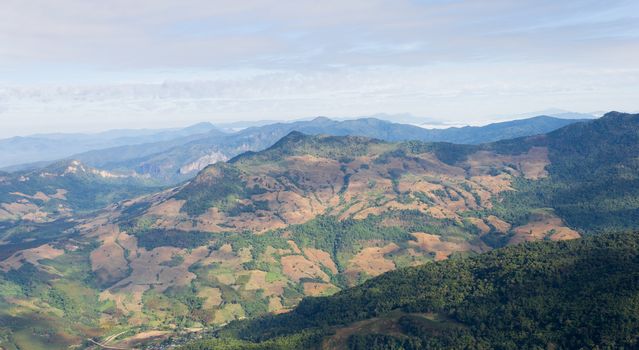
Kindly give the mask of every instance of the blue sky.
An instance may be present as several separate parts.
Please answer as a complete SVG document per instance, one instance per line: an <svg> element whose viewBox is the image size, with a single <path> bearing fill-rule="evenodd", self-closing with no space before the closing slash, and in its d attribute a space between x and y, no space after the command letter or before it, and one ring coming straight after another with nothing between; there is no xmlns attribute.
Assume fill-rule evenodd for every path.
<svg viewBox="0 0 639 350"><path fill-rule="evenodd" d="M89 131L127 127L173 127L202 121L225 122L236 120L287 119L315 116L350 117L380 113L408 113L458 124L487 122L495 117L555 107L582 112L609 110L636 111L639 107L639 1L526 1L413 1L395 0L289 1L121 0L101 1L79 0L3 0L0 15L0 137L50 131Z"/></svg>

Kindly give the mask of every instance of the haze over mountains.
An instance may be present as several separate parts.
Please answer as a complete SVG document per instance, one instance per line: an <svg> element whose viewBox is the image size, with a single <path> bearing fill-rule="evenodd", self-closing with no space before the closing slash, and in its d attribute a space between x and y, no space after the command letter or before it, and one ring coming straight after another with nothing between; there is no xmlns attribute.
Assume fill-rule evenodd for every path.
<svg viewBox="0 0 639 350"><path fill-rule="evenodd" d="M306 121L268 124L250 127L231 133L224 133L210 124L203 123L179 130L128 130L114 131L93 135L36 135L31 137L0 140L0 149L6 150L0 158L0 164L5 164L5 170L14 171L43 167L48 161L64 158L81 161L89 166L117 173L129 175L133 174L152 179L161 184L170 184L185 180L209 164L229 159L245 151L256 151L268 147L291 131L298 131L309 134L354 135L371 137L389 141L417 140L429 142L448 142L464 144L475 144L547 132L580 120L576 119L564 119L546 116L538 116L530 118L497 123L479 127L457 127L442 129L427 129L408 124L400 124L374 118L337 121L322 117ZM24 160L39 161L30 164Z"/></svg>
<svg viewBox="0 0 639 350"><path fill-rule="evenodd" d="M215 127L205 122L180 129L131 129L113 130L92 134L66 134L62 133L50 134L41 134L9 138L0 140L0 169L27 163L53 161L67 157L71 155L92 150L119 146L151 143L172 140L178 138L184 138L191 135L209 132Z"/></svg>
<svg viewBox="0 0 639 350"><path fill-rule="evenodd" d="M574 285L552 284L555 274L554 256L570 265L575 257L554 245L540 246L544 252L527 260L548 266L542 285L518 258L533 248L512 249L483 258L467 258L495 249L532 241L561 241L597 234L639 229L638 190L639 115L612 112L597 120L571 121L544 117L497 125L498 134L491 127L444 130L444 137L494 137L536 127L552 127L553 131L480 144L459 144L413 140L423 129L371 119L338 122L322 118L298 124L308 135L285 123L246 129L228 149L237 151L245 145L265 145L263 150L245 152L226 161L206 166L187 182L156 190L146 182L68 160L44 170L2 175L1 209L11 214L0 217L0 338L4 347L62 349L91 337L116 346L130 347L155 335L164 336L192 328L221 326L231 321L291 311L306 297L328 295L344 290L335 298L306 301L291 315L232 325L219 335L231 349L303 348L337 341L341 348L359 349L411 340L412 344L431 341L489 348L502 345L506 348L531 345L528 339L499 323L487 328L480 325L501 316L502 295L512 295L515 306L532 301L526 296L512 292L530 290L543 297L548 288L560 294L546 306L564 308ZM603 329L601 340L592 335L590 317L565 315L575 331L589 329L582 338L600 344L637 344L633 331L615 334ZM630 241L612 237L568 247L602 259L634 253L612 249L600 254L597 247ZM609 285L633 296L639 286L614 279L631 273L627 271L606 279L595 279L584 293L595 293ZM581 344L573 333L549 331L534 338L535 344ZM162 152L164 160L214 143L206 137ZM632 307L611 314L626 318L630 330L638 324ZM500 270L489 276L481 272L498 268L524 287L503 283ZM542 325L549 324L530 310L522 307L522 317ZM426 263L426 267L400 271L356 288L377 275ZM328 320L322 315L332 304L346 312ZM82 193L93 194L90 203L108 205L96 212L83 201ZM348 135L357 131L375 132L378 138ZM593 294L584 294L573 302L580 308ZM610 268L634 266L610 261ZM364 302L358 296L362 290L370 291ZM468 307L479 314L454 311ZM491 256L505 256L497 266ZM575 272L578 279L590 262ZM390 284L402 289L400 294L388 288ZM610 304L618 303L618 296L610 295ZM420 335L434 333L438 337L426 339ZM441 290L451 290L452 302ZM469 272L450 276L450 270ZM441 137L428 129L428 137ZM385 282L399 277L403 283ZM416 333L411 327L426 327Z"/></svg>

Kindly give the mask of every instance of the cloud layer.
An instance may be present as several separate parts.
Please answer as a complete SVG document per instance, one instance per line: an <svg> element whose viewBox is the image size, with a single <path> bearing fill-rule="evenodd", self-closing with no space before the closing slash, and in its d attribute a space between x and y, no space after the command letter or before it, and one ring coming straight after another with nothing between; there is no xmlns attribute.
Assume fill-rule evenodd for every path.
<svg viewBox="0 0 639 350"><path fill-rule="evenodd" d="M62 0L57 2L7 0L0 9L0 110L5 135L37 131L36 123L60 129L121 128L123 123L178 125L201 120L278 119L317 115L344 116L388 112L406 112L448 120L475 122L490 115L521 112L553 106L582 111L609 109L634 109L639 83L639 4L635 1L402 1L361 0L341 1L170 1L166 0L110 1Z"/></svg>

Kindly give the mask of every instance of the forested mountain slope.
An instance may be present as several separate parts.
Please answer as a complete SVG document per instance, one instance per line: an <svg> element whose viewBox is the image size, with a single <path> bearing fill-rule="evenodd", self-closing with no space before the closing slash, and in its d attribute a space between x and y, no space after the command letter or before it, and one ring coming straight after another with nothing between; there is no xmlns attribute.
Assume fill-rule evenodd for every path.
<svg viewBox="0 0 639 350"><path fill-rule="evenodd" d="M543 348L564 349L597 348L631 349L639 346L639 234L635 232L602 235L566 242L539 242L505 248L472 257L456 259L393 271L330 297L304 299L296 309L286 314L233 323L217 334L222 338L194 342L182 348L186 350L217 349L463 349L528 349Z"/></svg>
<svg viewBox="0 0 639 350"><path fill-rule="evenodd" d="M498 142L499 148L517 150L523 147L547 146L549 164L547 168L549 176L539 181L522 180L515 183L516 191L506 196L500 207L504 210L502 214L515 223L529 221L530 215L529 207L551 207L571 226L587 233L622 230L636 228L639 218L639 114L630 114L611 112L601 118L585 123L579 123L553 131L544 136Z"/></svg>

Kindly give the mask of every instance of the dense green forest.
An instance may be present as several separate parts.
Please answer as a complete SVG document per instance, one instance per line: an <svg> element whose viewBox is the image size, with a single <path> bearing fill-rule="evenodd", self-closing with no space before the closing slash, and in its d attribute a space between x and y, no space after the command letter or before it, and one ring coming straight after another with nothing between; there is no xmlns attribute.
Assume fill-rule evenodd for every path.
<svg viewBox="0 0 639 350"><path fill-rule="evenodd" d="M557 130L542 137L534 137L521 140L509 140L495 143L490 146L503 150L540 145L548 147L550 164L547 169L550 177L536 181L520 179L515 184L516 191L507 194L498 204L496 209L501 216L515 224L526 222L531 208L551 207L570 225L586 233L611 232L636 228L639 216L639 116L635 115L612 112L599 119L585 123L578 123Z"/></svg>
<svg viewBox="0 0 639 350"><path fill-rule="evenodd" d="M346 342L348 349L433 349L456 348L495 349L556 349L601 348L629 349L639 347L639 233L619 233L598 235L575 241L529 243L500 249L484 254L393 271L330 297L307 298L291 313L234 323L217 333L218 339L202 340L183 346L183 350L206 349L300 349L320 344L319 336L329 337L352 322L391 319L394 325L385 332L368 332L366 327L356 328Z"/></svg>

